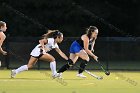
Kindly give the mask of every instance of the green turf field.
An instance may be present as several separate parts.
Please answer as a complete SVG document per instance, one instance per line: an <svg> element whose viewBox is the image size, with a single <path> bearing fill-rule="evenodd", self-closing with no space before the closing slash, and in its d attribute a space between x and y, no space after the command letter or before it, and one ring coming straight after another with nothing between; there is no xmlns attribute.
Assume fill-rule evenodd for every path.
<svg viewBox="0 0 140 93"><path fill-rule="evenodd" d="M102 76L105 78L102 80L97 80L94 78L85 73L84 74L88 77L85 79L83 79L76 77L76 71L68 71L63 74L63 80L57 79L52 79L50 76L50 71L41 70L36 70L28 71L18 74L16 78L12 79L10 79L10 70L0 70L0 93L139 93L140 91L140 73L138 72L120 72L122 71L117 72L113 71L110 76L106 76L103 72L95 71L94 74L96 74L100 76Z"/></svg>

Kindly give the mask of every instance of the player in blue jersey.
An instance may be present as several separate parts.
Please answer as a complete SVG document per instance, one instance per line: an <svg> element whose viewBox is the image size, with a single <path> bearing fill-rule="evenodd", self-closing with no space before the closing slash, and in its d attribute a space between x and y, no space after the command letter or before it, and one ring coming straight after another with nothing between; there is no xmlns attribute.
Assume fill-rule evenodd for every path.
<svg viewBox="0 0 140 93"><path fill-rule="evenodd" d="M79 57L85 61L80 64L80 68L77 75L79 77L86 78L86 76L81 73L84 71L84 70L86 66L89 61L90 60L88 55L89 55L94 58L97 62L98 57L97 56L93 54L95 41L97 39L98 31L97 27L93 26L91 26L87 29L86 34L83 34L79 39L74 41L71 45L70 48L70 52L69 50L70 54L70 59L67 64L66 64L59 69L58 72L60 75L61 78L62 74L62 73L68 69L75 64L77 60ZM89 47L91 44L91 49L89 49Z"/></svg>

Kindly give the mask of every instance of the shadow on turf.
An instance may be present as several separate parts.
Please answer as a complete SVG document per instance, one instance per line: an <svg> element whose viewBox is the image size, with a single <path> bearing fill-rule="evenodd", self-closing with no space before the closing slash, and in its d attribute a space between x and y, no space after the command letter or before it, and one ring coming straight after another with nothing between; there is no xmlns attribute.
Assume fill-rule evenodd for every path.
<svg viewBox="0 0 140 93"><path fill-rule="evenodd" d="M53 78L51 74L45 71L41 71L39 72L45 75L45 76L51 78L53 80L54 80L64 86L67 86L68 84L69 83L65 82L63 78Z"/></svg>
<svg viewBox="0 0 140 93"><path fill-rule="evenodd" d="M0 80L22 80L20 79L29 80L48 80L46 79L34 78L0 78Z"/></svg>

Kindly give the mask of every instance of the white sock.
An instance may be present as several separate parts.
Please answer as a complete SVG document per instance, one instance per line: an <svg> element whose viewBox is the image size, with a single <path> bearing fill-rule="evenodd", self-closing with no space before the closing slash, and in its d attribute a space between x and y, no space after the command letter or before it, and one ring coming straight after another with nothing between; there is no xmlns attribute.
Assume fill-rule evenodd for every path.
<svg viewBox="0 0 140 93"><path fill-rule="evenodd" d="M56 62L54 61L52 62L50 62L50 66L52 73L52 75L55 75L57 73L56 70Z"/></svg>
<svg viewBox="0 0 140 93"><path fill-rule="evenodd" d="M24 65L20 67L15 70L16 71L16 75L17 74L24 71L28 70L28 69L27 65Z"/></svg>

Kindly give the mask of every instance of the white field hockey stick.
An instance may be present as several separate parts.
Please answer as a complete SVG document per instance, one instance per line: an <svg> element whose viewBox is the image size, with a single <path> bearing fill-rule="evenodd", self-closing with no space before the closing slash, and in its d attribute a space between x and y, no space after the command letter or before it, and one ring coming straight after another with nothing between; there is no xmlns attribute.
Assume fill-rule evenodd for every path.
<svg viewBox="0 0 140 93"><path fill-rule="evenodd" d="M84 70L86 73L95 78L99 80L102 80L104 78L102 76L98 76L94 74L87 70ZM79 69L80 68L81 70L82 68L76 65L75 66Z"/></svg>
<svg viewBox="0 0 140 93"><path fill-rule="evenodd" d="M104 78L102 76L98 76L90 72L91 71L84 70L86 73L99 80L102 80Z"/></svg>

